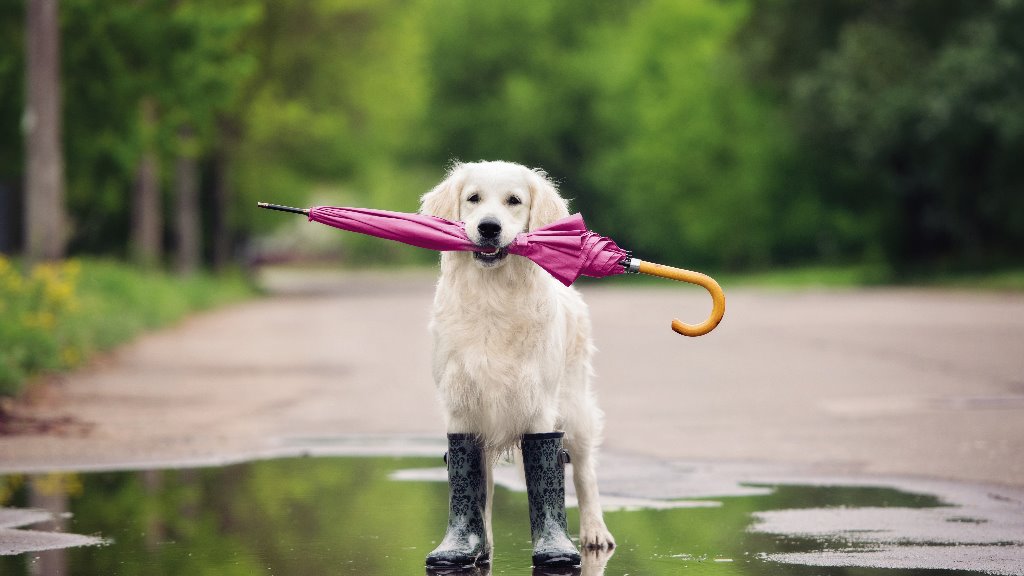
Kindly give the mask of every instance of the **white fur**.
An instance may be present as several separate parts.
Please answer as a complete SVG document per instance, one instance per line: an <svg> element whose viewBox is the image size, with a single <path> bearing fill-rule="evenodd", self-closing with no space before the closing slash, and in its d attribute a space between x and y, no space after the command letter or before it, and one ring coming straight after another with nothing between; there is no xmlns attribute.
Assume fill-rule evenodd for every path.
<svg viewBox="0 0 1024 576"><path fill-rule="evenodd" d="M444 252L441 257L441 273L433 304L431 328L434 339L433 372L449 433L474 433L483 436L491 465L501 453L512 449L524 434L564 430L564 445L570 455L580 511L580 544L586 548L611 548L615 543L602 518L594 469L603 418L591 388L593 346L588 309L576 289L564 286L528 259L511 254L493 263L480 261L469 252ZM544 173L505 161L454 165L445 180L421 198L421 212L465 223L470 239L480 244L483 240L477 225L487 217L501 223L500 246L507 246L519 232L535 229L568 215L568 207ZM488 473L487 531L490 535L490 505L493 483ZM510 203L513 195L520 203Z"/></svg>

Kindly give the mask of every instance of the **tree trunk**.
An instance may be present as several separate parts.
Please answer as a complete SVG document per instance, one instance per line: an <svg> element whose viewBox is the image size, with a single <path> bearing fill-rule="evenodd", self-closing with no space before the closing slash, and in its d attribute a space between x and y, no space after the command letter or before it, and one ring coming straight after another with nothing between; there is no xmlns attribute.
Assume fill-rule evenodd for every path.
<svg viewBox="0 0 1024 576"><path fill-rule="evenodd" d="M62 475L40 475L38 476L29 476L28 489L28 504L31 508L45 510L53 516L50 520L34 524L32 528L45 532L65 532L68 524L69 498L66 486L67 478ZM33 559L29 566L29 574L43 576L54 576L68 573L69 564L67 550L59 548L31 554Z"/></svg>
<svg viewBox="0 0 1024 576"><path fill-rule="evenodd" d="M221 147L216 154L214 161L213 206L212 222L213 242L213 267L219 273L229 264L231 257L231 236L229 212L231 193L229 177L230 169L230 157L225 147Z"/></svg>
<svg viewBox="0 0 1024 576"><path fill-rule="evenodd" d="M186 126L178 130L178 152L175 164L175 185L177 228L177 250L176 267L179 274L188 275L198 270L201 259L201 240L199 196L199 179L195 137L191 128Z"/></svg>
<svg viewBox="0 0 1024 576"><path fill-rule="evenodd" d="M26 7L26 102L23 120L26 160L25 189L25 254L29 261L60 259L64 256L67 236L64 208L64 180L61 141L60 57L58 0L28 0Z"/></svg>
<svg viewBox="0 0 1024 576"><path fill-rule="evenodd" d="M153 98L147 97L140 102L140 120L143 137L143 154L138 167L134 189L132 208L131 253L135 264L148 267L159 264L162 254L162 229L163 225L159 171L159 158L156 148L155 135L157 127L157 117L156 104Z"/></svg>

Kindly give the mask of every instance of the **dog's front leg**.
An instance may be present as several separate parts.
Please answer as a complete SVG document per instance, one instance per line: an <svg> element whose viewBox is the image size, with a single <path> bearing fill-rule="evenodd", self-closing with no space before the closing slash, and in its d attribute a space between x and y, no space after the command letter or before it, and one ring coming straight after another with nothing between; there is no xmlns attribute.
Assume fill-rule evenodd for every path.
<svg viewBox="0 0 1024 576"><path fill-rule="evenodd" d="M442 568L463 568L475 565L490 564L491 546L487 539L486 524L485 520L487 504L486 492L487 466L483 442L476 434L450 433L448 437L448 450L446 457L449 486L448 524L445 536L437 547L426 558L427 566Z"/></svg>

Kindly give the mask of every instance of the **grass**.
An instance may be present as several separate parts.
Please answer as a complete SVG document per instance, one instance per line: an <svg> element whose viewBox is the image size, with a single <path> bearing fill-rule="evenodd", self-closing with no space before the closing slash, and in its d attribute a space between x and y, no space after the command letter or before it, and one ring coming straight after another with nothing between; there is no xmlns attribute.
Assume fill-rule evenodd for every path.
<svg viewBox="0 0 1024 576"><path fill-rule="evenodd" d="M720 283L735 286L786 289L826 288L845 288L877 285L889 283L891 277L885 269L866 265L851 265L849 266L809 266L745 273L727 273L718 278Z"/></svg>
<svg viewBox="0 0 1024 576"><path fill-rule="evenodd" d="M731 275L725 274L722 281L734 286L748 286L766 288L797 289L814 288L843 288L875 286L923 287L930 288L987 291L1024 292L1024 269L1009 269L986 272L921 272L897 273L880 266L855 265L851 266L815 266L784 269L776 271Z"/></svg>
<svg viewBox="0 0 1024 576"><path fill-rule="evenodd" d="M807 266L754 272L719 272L700 270L719 282L724 288L749 287L775 289L843 288L883 284L887 283L887 277L880 269L867 266ZM627 274L601 279L581 278L581 284L600 286L628 286L632 285L671 286L671 282L660 278L639 274Z"/></svg>
<svg viewBox="0 0 1024 576"><path fill-rule="evenodd" d="M67 370L82 364L95 354L130 340L145 331L172 324L190 313L241 300L255 294L254 288L238 273L215 276L203 274L181 277L154 270L144 270L111 260L75 260L38 266L23 272L17 264L0 256L0 367L0 396L18 394L29 380L40 373Z"/></svg>
<svg viewBox="0 0 1024 576"><path fill-rule="evenodd" d="M1024 269L1010 269L995 272L970 274L954 274L933 278L930 283L937 286L955 288L973 289L995 291L1024 291Z"/></svg>
<svg viewBox="0 0 1024 576"><path fill-rule="evenodd" d="M919 273L900 275L883 266L863 265L843 265L835 266L815 265L750 272L706 272L727 289L741 287L787 290L818 289L842 289L873 286L895 286L988 291L1024 292L1024 269L1008 269L979 273ZM582 283L598 286L603 285L649 285L670 286L665 280L643 275L625 275L603 279L582 279Z"/></svg>

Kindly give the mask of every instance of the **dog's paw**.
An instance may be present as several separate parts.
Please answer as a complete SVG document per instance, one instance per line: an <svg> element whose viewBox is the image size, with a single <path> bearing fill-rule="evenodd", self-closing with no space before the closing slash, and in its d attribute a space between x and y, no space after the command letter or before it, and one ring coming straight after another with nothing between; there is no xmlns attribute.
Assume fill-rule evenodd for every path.
<svg viewBox="0 0 1024 576"><path fill-rule="evenodd" d="M591 518L581 520L580 541L581 548L587 550L609 550L615 547L615 540L607 528L604 522L601 518Z"/></svg>
<svg viewBox="0 0 1024 576"><path fill-rule="evenodd" d="M584 548L581 553L581 568L577 576L605 576L606 566L616 551L613 547L609 547L601 549L597 548L592 549Z"/></svg>

